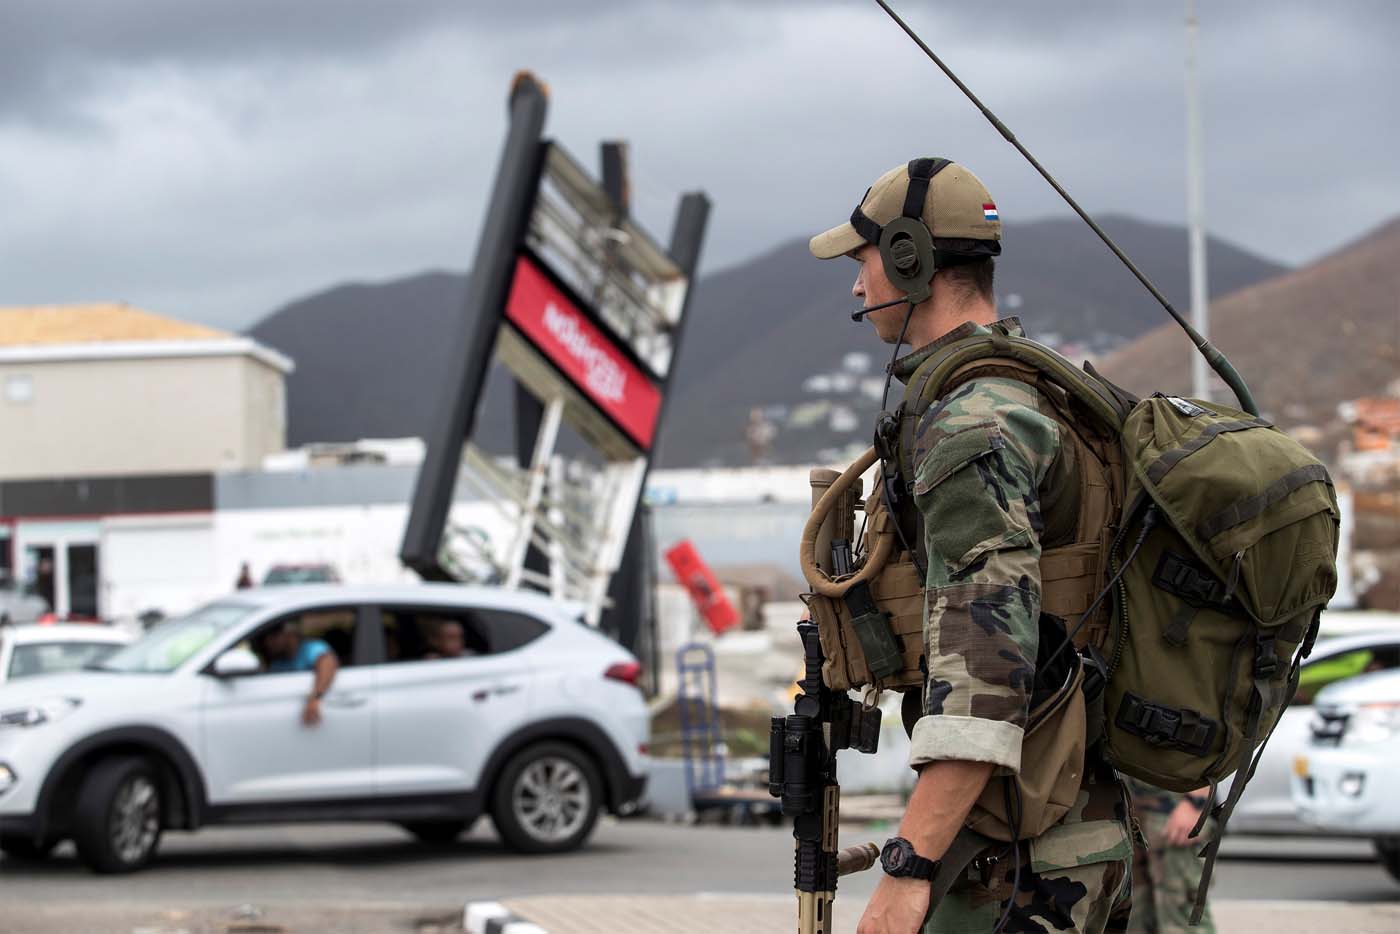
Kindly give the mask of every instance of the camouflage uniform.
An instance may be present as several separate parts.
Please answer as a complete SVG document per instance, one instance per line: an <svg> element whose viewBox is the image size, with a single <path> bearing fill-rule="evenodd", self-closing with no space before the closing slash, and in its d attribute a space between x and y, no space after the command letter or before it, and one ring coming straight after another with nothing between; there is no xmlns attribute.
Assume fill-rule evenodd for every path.
<svg viewBox="0 0 1400 934"><path fill-rule="evenodd" d="M1172 846L1167 844L1164 835L1169 816L1184 796L1157 788L1135 779L1128 779L1135 815L1148 843L1135 854L1133 873L1135 897L1129 928L1134 934L1184 934L1189 931L1214 934L1214 927L1208 903L1197 927L1190 928L1189 920L1202 872L1202 860L1195 854L1200 845ZM1214 831L1212 818L1202 830L1201 837L1209 838Z"/></svg>
<svg viewBox="0 0 1400 934"><path fill-rule="evenodd" d="M925 643L928 671L922 714L912 729L911 766L943 760L991 762L1004 774L1018 772L1039 639L1041 537L1046 529L1041 507L1077 494L1077 483L1059 423L1042 412L1037 390L1024 382L1002 377L978 377L960 386L929 409L917 427L913 457L915 503L923 519L927 557ZM1130 903L1132 850L1126 797L1111 769L1089 764L1077 806L1044 835L1021 843L1020 883L1006 931L1123 931ZM984 877L971 870L925 920L924 932L991 931L1011 896L1015 860L1002 857ZM895 376L903 381L938 347L989 329L968 323L896 362ZM953 441L961 432L985 432L988 442L970 446ZM1017 337L1023 333L1017 320L1009 317L993 325ZM968 450L979 448L990 453L969 458Z"/></svg>

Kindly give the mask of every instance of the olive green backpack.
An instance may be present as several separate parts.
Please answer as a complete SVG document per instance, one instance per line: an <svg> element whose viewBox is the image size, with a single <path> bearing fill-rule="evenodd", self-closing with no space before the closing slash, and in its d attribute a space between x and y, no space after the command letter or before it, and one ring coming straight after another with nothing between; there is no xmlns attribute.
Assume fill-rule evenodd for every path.
<svg viewBox="0 0 1400 934"><path fill-rule="evenodd" d="M1340 510L1325 465L1269 422L1222 404L1156 394L1141 401L1036 342L997 331L954 342L923 363L908 383L900 421L912 423L965 375L1001 362L1028 366L1074 400L1074 413L1121 440L1123 509L1110 532L1095 605L1076 619L1063 620L1071 638L1104 601L1112 607L1106 636L1091 641L1084 653L1105 677L1101 748L1116 769L1176 793L1211 787L1207 813L1218 817L1217 832L1201 854L1208 857L1203 893L1222 831L1251 775L1259 752L1296 688L1299 666L1315 640L1320 612L1335 591ZM1235 775L1227 800L1217 801L1216 785Z"/></svg>

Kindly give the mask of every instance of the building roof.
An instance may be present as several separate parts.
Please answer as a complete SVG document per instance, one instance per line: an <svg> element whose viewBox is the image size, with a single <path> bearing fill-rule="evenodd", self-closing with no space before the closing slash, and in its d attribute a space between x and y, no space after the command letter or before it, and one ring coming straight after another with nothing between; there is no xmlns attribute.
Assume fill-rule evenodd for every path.
<svg viewBox="0 0 1400 934"><path fill-rule="evenodd" d="M225 340L235 336L225 331L164 317L121 303L88 303L88 304L0 307L0 347L143 341Z"/></svg>
<svg viewBox="0 0 1400 934"><path fill-rule="evenodd" d="M238 355L248 354L287 374L294 368L289 358L250 339L227 331L158 315L123 303L102 303L0 307L0 362L36 362L95 359Z"/></svg>

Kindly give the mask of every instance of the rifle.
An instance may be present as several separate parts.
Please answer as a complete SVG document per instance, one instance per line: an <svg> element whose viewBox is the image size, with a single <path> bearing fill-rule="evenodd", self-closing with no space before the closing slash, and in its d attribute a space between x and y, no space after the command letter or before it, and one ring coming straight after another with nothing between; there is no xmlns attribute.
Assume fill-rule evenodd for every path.
<svg viewBox="0 0 1400 934"><path fill-rule="evenodd" d="M769 794L781 799L782 813L794 819L795 857L795 887L798 899L798 934L831 934L832 908L838 876L871 868L880 851L870 842L837 852L840 789L836 778L837 752L848 747L874 754L878 744L881 711L852 700L844 693L827 688L822 679L823 658L816 623L804 620L796 625L804 653L804 676L798 683L800 690L791 715L772 718L770 733Z"/></svg>

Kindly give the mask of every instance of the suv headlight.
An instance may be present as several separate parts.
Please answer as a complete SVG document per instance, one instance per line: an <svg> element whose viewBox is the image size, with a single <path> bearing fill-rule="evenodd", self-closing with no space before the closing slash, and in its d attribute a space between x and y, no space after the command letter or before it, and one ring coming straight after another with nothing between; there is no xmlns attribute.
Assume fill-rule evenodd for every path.
<svg viewBox="0 0 1400 934"><path fill-rule="evenodd" d="M41 700L22 707L0 711L0 729L18 727L23 728L40 726L45 723L57 721L72 713L82 703L78 698L55 697Z"/></svg>
<svg viewBox="0 0 1400 934"><path fill-rule="evenodd" d="M1371 745L1385 742L1400 734L1400 702L1377 702L1358 705L1347 721L1341 742L1346 745Z"/></svg>

